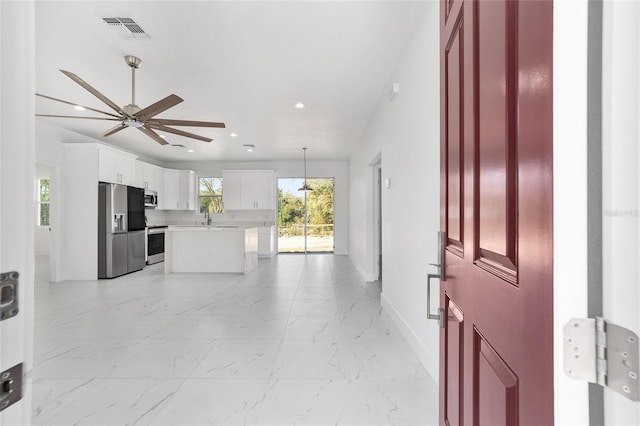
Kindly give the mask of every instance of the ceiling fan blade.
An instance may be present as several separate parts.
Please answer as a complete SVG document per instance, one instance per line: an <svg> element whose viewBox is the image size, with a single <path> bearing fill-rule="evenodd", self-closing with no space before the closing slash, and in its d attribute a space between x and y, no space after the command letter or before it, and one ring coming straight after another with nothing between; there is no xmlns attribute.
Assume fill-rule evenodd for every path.
<svg viewBox="0 0 640 426"><path fill-rule="evenodd" d="M211 122L197 121L184 120L164 119L154 119L149 122L155 124L162 125L185 126L200 127L204 127L225 128L226 127L224 123Z"/></svg>
<svg viewBox="0 0 640 426"><path fill-rule="evenodd" d="M122 108L109 99L97 90L73 73L65 70L59 70L64 74L71 79L95 96L118 113L128 116L122 109Z"/></svg>
<svg viewBox="0 0 640 426"><path fill-rule="evenodd" d="M121 117L117 115L112 113L103 111L86 106L71 102L63 100L49 96L37 93L36 92L36 96L42 97L48 99L59 102L74 106L79 106L85 109L118 118L120 118Z"/></svg>
<svg viewBox="0 0 640 426"><path fill-rule="evenodd" d="M102 137L106 137L118 132L128 127L125 124L121 123L120 124L106 131L102 134L101 135Z"/></svg>
<svg viewBox="0 0 640 426"><path fill-rule="evenodd" d="M114 118L96 117L74 116L62 115L40 114L35 114L36 116L43 117L65 118L84 119L98 120L117 121L122 121L122 119L120 118Z"/></svg>
<svg viewBox="0 0 640 426"><path fill-rule="evenodd" d="M213 139L201 136L188 132L160 125L157 125L149 123L148 126L154 129L159 130L178 135L198 140L206 142L211 142Z"/></svg>
<svg viewBox="0 0 640 426"><path fill-rule="evenodd" d="M146 119L151 118L160 113L184 101L178 95L172 94L157 102L142 109L133 115L133 117Z"/></svg>
<svg viewBox="0 0 640 426"><path fill-rule="evenodd" d="M162 145L165 145L169 143L159 136L159 135L149 128L145 126L141 126L143 127L138 127L139 130L156 141L157 142Z"/></svg>

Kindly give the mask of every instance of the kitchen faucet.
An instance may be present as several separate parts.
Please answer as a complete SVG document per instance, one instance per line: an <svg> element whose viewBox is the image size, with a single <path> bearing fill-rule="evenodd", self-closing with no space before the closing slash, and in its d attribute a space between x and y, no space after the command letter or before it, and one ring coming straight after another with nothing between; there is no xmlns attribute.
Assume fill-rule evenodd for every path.
<svg viewBox="0 0 640 426"><path fill-rule="evenodd" d="M205 211L205 218L207 221L207 225L210 225L211 223L211 218L210 213L207 209L207 211Z"/></svg>

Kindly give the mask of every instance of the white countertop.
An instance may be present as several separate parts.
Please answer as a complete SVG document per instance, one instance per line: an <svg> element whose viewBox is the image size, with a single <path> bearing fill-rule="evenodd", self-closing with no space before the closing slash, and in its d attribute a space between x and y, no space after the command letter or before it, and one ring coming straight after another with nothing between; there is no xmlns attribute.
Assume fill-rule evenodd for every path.
<svg viewBox="0 0 640 426"><path fill-rule="evenodd" d="M185 231L200 231L231 232L243 232L248 229L254 229L257 227L245 226L216 225L170 225L167 230L170 231L176 231L180 232Z"/></svg>

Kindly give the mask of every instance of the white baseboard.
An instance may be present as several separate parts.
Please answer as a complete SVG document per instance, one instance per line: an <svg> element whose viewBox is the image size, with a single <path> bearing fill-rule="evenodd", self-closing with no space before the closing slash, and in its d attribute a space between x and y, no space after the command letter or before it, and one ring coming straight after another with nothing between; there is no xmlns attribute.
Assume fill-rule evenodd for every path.
<svg viewBox="0 0 640 426"><path fill-rule="evenodd" d="M386 312L388 313L402 335L406 340L435 383L439 384L439 360L434 358L408 324L400 313L387 298L383 292L381 295L381 303Z"/></svg>
<svg viewBox="0 0 640 426"><path fill-rule="evenodd" d="M349 257L352 263L358 271L365 281L372 281L376 280L375 274L371 272L367 272L358 262L354 257L349 254Z"/></svg>

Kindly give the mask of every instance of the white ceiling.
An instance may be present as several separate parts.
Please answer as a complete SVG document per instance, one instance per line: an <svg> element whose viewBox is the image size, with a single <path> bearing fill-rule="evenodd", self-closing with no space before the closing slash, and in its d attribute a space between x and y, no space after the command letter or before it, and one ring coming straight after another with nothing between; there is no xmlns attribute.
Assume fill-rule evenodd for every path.
<svg viewBox="0 0 640 426"><path fill-rule="evenodd" d="M111 110L58 70L63 69L74 73L119 105L131 103L131 71L124 61L124 55L131 54L143 59L143 65L136 73L136 103L143 108L174 92L185 101L161 114L159 118L225 122L227 129L184 127L179 129L214 138L211 144L167 133L167 140L173 144L182 144L195 151L160 145L132 127L106 138L97 136L115 124L108 121L49 118L38 119L141 155L163 161L206 160L239 161L300 159L303 147L308 147L308 159L346 159L359 139L380 96L386 96L390 88L392 73L424 12L424 2L300 1L283 2L145 1L78 2L40 1L36 3L36 92L107 111ZM133 17L149 35L151 39L129 39L110 29L102 17ZM37 97L36 112L44 114L99 116L89 112L77 112L69 106ZM242 144L255 144L255 152L245 152ZM295 109L295 102L304 102L305 109ZM73 141L89 139L80 136ZM234 131L239 137L229 137Z"/></svg>

